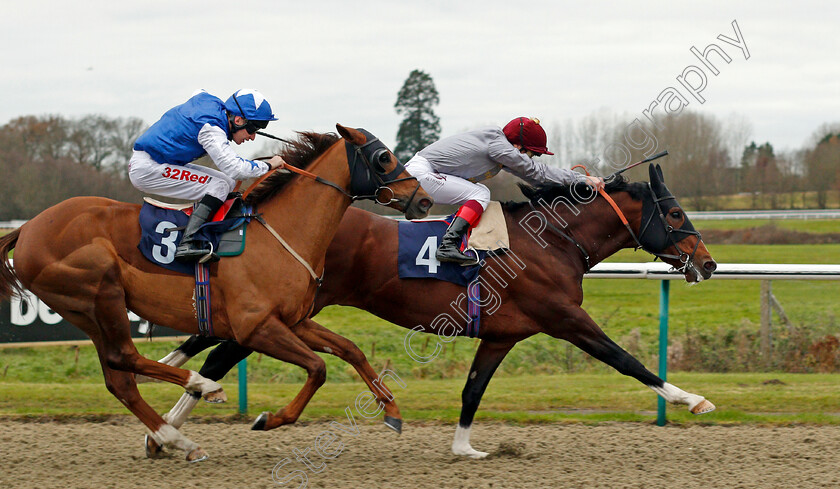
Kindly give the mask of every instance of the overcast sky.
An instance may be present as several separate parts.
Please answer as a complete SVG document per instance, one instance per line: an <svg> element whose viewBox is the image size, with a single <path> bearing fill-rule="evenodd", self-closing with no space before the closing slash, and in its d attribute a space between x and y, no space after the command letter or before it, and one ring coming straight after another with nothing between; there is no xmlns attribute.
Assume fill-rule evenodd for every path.
<svg viewBox="0 0 840 489"><path fill-rule="evenodd" d="M338 0L217 2L213 1L114 1L4 0L0 20L0 94L0 124L22 115L58 114L69 117L98 113L114 117L138 116L150 124L169 108L185 101L196 88L203 88L224 99L240 87L257 88L271 103L280 120L269 125L270 132L287 137L297 130L333 131L335 122L368 129L393 147L400 118L392 109L399 89L413 68L430 73L441 96L436 110L445 136L484 124L502 125L515 116L539 116L549 131L568 119L577 120L602 108L644 119L643 113L668 86L682 91L692 109L724 118L737 113L751 123L753 140L770 142L780 149L801 147L820 124L840 121L840 8L836 2L778 1L724 2L589 2L468 0L366 1ZM707 78L702 105L676 79L692 64L703 70ZM702 51L714 42L733 60L728 64L712 53L709 58L720 72L716 77L689 51L692 46ZM718 35L738 39L731 22L736 21L750 58L739 48L718 39ZM699 75L688 75L689 83L700 84Z"/></svg>

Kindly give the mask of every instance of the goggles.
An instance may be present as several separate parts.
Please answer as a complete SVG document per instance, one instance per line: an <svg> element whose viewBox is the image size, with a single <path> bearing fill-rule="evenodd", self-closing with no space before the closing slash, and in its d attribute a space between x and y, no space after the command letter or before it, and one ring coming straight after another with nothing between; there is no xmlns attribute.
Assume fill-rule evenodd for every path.
<svg viewBox="0 0 840 489"><path fill-rule="evenodd" d="M246 123L242 126L238 127L243 128L247 131L247 133L251 135L255 134L258 130L262 129L266 129L269 121L262 121L246 120Z"/></svg>

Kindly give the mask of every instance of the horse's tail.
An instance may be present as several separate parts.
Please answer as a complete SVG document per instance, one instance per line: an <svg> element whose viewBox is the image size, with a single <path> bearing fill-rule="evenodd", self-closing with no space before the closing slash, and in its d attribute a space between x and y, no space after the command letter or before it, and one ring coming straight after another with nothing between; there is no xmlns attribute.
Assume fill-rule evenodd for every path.
<svg viewBox="0 0 840 489"><path fill-rule="evenodd" d="M20 228L19 228L0 238L0 300L9 300L13 294L22 295L23 289L11 264L9 258L9 254L16 244L20 234Z"/></svg>

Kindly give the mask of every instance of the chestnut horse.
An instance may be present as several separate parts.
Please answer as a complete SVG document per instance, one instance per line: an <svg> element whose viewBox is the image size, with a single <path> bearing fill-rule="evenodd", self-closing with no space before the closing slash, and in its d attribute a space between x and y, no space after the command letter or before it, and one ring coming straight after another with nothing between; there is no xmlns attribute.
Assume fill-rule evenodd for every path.
<svg viewBox="0 0 840 489"><path fill-rule="evenodd" d="M462 396L462 411L452 447L453 453L480 459L488 454L473 449L468 441L471 425L483 393L496 369L515 343L541 332L569 342L623 374L635 378L671 403L684 404L696 415L712 411L715 406L701 396L689 393L661 380L610 339L581 307L583 299L582 280L586 270L623 248L641 247L683 272L688 283L710 278L717 266L681 208L665 186L660 167L649 166L651 183L616 180L607 185L606 192L617 203L618 213L605 198L594 198L587 186L566 187L522 188L530 202L504 204L512 254L488 258L481 272L488 302L495 295L498 308L485 306L481 316L478 347ZM398 223L352 207L345 215L327 252L325 282L316 299L316 311L333 304L357 307L412 331L405 338L406 351L417 361L430 361L412 350L411 339L417 331L441 335L445 342L454 328L464 335L463 321L453 326L451 317L466 317L463 287L432 279L398 279L397 274ZM234 342L224 342L211 352L200 373L217 381L250 351ZM219 340L193 337L163 360L179 365ZM198 400L185 395L170 413L182 422ZM154 455L159 448L147 440L147 454ZM363 361L365 357L360 350L349 356ZM306 342L307 333L298 333ZM627 225L619 218L626 215Z"/></svg>
<svg viewBox="0 0 840 489"><path fill-rule="evenodd" d="M369 198L401 210L409 217L425 217L433 201L384 145L365 131L336 126L343 139L333 134L304 133L282 154L292 166L307 167L309 178L275 172L256 187L248 200L263 217L248 230L246 250L240 256L227 258L211 265L214 330L216 337L235 341L243 346L304 368L309 376L300 392L286 407L264 419L264 430L295 422L310 399L326 378L325 362L289 329L308 317L324 265L326 249L353 198ZM138 353L131 339L127 308L158 324L193 334L198 332L194 299L194 278L162 269L143 258L137 246L140 239L139 206L96 197L71 198L48 209L0 240L0 299L6 299L22 285L90 337L96 347L108 390L145 424L155 443L184 450L190 462L207 458L203 449L161 418L140 396L133 373L174 383L212 402L221 402L226 398L219 384L196 373L146 359ZM369 364L356 365L378 398L387 406L385 414L400 418L394 402L374 388L375 374ZM318 325L307 323L325 347L340 336L318 330ZM7 257L13 247L16 251L12 269Z"/></svg>

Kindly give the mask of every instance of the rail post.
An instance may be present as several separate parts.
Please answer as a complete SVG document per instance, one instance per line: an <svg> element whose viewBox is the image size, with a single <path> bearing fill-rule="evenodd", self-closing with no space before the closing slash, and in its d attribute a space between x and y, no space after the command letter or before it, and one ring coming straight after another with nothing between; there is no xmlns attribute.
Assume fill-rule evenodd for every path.
<svg viewBox="0 0 840 489"><path fill-rule="evenodd" d="M248 405L247 396L247 359L242 359L238 364L238 373L239 395L239 414L247 414Z"/></svg>
<svg viewBox="0 0 840 489"><path fill-rule="evenodd" d="M663 381L667 381L668 326L669 304L669 295L670 281L666 279L661 280L659 327L659 376ZM657 396L658 401L657 408L657 426L663 426L666 424L666 400L660 396Z"/></svg>

